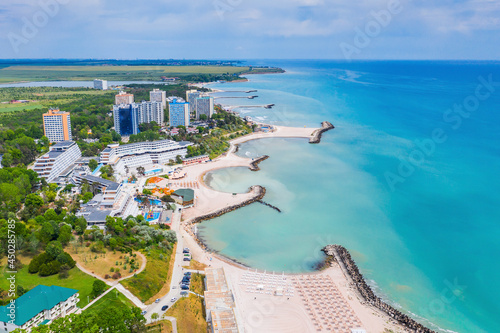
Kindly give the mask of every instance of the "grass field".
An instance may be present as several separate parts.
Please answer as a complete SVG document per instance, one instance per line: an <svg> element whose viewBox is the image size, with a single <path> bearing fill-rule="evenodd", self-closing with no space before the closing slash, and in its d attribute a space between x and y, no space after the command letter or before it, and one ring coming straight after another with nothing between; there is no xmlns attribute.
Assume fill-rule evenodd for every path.
<svg viewBox="0 0 500 333"><path fill-rule="evenodd" d="M114 253L108 250L107 252L98 254L91 252L89 247L81 247L74 243L65 249L72 257L76 261L86 269L103 278L107 274L111 276L115 273L110 271L111 267L115 272L118 268L122 277L126 277L135 274L129 272L130 264L125 264L125 254L118 252ZM139 255L133 258L138 268L141 267L142 259Z"/></svg>
<svg viewBox="0 0 500 333"><path fill-rule="evenodd" d="M168 278L170 267L171 252L167 255L163 254L164 258L160 259L160 254L158 250L151 250L150 256L143 252L146 255L147 261L145 270L135 276L123 281L122 284L131 292L143 302L150 304L154 301L154 297L164 286Z"/></svg>
<svg viewBox="0 0 500 333"><path fill-rule="evenodd" d="M189 265L188 268L193 270L197 270L201 271L208 267L208 266L195 260L191 260Z"/></svg>
<svg viewBox="0 0 500 333"><path fill-rule="evenodd" d="M78 290L80 301L77 305L82 308L88 304L87 297L92 293L92 286L95 279L89 275L85 274L76 267L69 271L69 277L65 279L59 279L58 274L46 277L41 277L37 274L30 274L28 271L28 265L30 258L26 257L19 258L24 265L22 269L18 270L16 277L17 284L20 285L26 289L31 289L39 285L45 285L49 286L54 285ZM10 275L6 273L4 264L2 267L2 273L3 277L0 282L0 288L4 290L9 290L9 283L6 278Z"/></svg>
<svg viewBox="0 0 500 333"><path fill-rule="evenodd" d="M224 66L10 66L0 69L0 83L6 83L24 81L53 81L64 80L85 81L92 80L96 78L111 80L160 80L162 76L177 76L199 74L212 74L216 75L225 74L233 74L248 71L250 67Z"/></svg>
<svg viewBox="0 0 500 333"><path fill-rule="evenodd" d="M172 333L173 331L171 322L167 320L163 320L165 321L157 321L159 322L153 324L147 325L147 332L150 333Z"/></svg>
<svg viewBox="0 0 500 333"><path fill-rule="evenodd" d="M191 278L190 290L200 295L204 295L204 281L205 275L194 273Z"/></svg>
<svg viewBox="0 0 500 333"><path fill-rule="evenodd" d="M111 291L100 299L84 311L89 312L94 312L98 314L107 311L105 310L111 308L122 309L135 307L133 303L129 300L121 293L116 289Z"/></svg>
<svg viewBox="0 0 500 333"><path fill-rule="evenodd" d="M36 102L29 102L31 103L13 104L0 104L0 112L9 112L24 111L24 110L28 111L36 109L40 109L44 108L44 105L40 103Z"/></svg>
<svg viewBox="0 0 500 333"><path fill-rule="evenodd" d="M164 314L167 316L175 317L177 320L178 333L207 333L207 324L205 320L205 316L203 306L203 299L190 293L189 297L180 299Z"/></svg>

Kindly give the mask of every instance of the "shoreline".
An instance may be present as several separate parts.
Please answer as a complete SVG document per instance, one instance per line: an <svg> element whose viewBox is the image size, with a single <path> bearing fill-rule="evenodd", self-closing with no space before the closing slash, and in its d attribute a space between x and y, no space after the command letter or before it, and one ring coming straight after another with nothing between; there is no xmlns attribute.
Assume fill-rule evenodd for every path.
<svg viewBox="0 0 500 333"><path fill-rule="evenodd" d="M308 138L310 143L318 143L321 139L321 134L333 128L329 122L323 122L321 128L291 128L277 126L275 132L263 133L253 133L230 141L230 148L226 155L204 165L196 165L184 167L189 177L194 177L200 184L200 192L195 202L195 207L183 210L182 226L180 231L182 236L190 245L194 259L205 264L210 267L223 267L235 293L235 301L238 305L238 317L242 319L240 325L245 327L252 321L248 314L253 311L257 297L250 296L237 282L245 274L253 273L258 274L259 270L210 248L201 237L197 236L196 225L254 203L265 196L265 188L258 185L253 186L245 193L233 194L218 191L206 184L204 179L207 173L217 170L234 167L259 168L257 164L270 157L265 155L254 159L245 158L235 155L238 145L248 141L269 138ZM310 279L320 279L325 288L334 288L341 292L333 295L325 294L345 306L368 332L383 332L388 329L395 333L401 333L409 331L389 316L360 301L359 297L355 296L356 291L345 276L338 264L331 265L322 263L317 266L314 271L302 273L283 273L283 277L291 279L300 292L306 289L301 289L301 282ZM326 325L324 330L317 327L319 319L310 317L307 308L309 303L305 303L298 297L289 297L283 308L275 311L282 314L266 318L264 325L254 332L326 332ZM276 296L271 295L265 296L260 295L259 300L263 297L272 302L276 302ZM297 318L301 319L288 329L283 329ZM222 201L230 202L221 206ZM292 310L295 315L291 317ZM205 204L210 201L210 205Z"/></svg>

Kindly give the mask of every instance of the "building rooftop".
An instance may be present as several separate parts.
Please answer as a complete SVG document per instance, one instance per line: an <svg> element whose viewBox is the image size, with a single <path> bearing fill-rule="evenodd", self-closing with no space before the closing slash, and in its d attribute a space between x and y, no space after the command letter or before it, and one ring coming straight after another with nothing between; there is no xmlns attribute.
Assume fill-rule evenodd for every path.
<svg viewBox="0 0 500 333"><path fill-rule="evenodd" d="M226 333L238 333L238 329L237 324L235 318L234 310L215 310L211 312L213 332Z"/></svg>
<svg viewBox="0 0 500 333"><path fill-rule="evenodd" d="M16 313L14 324L18 326L21 326L41 312L45 310L51 309L56 305L66 300L78 292L78 290L54 286L39 285L17 299L15 303ZM7 315L11 312L7 305L0 307L0 322L7 322L12 319Z"/></svg>
<svg viewBox="0 0 500 333"><path fill-rule="evenodd" d="M175 191L174 190L173 194L179 196L183 198L183 201L192 201L194 198L194 190L190 189L179 189Z"/></svg>
<svg viewBox="0 0 500 333"><path fill-rule="evenodd" d="M120 186L120 184L110 180L106 180L106 179L90 175L81 175L80 177L85 180L90 184L94 183L95 182L100 184L106 187L107 190L117 190Z"/></svg>

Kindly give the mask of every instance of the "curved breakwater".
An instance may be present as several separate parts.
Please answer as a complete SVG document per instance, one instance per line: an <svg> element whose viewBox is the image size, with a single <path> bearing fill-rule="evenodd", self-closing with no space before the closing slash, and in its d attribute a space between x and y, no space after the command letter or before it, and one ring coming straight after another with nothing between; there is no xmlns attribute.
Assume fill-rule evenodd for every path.
<svg viewBox="0 0 500 333"><path fill-rule="evenodd" d="M261 168L257 165L260 163L265 160L269 158L269 156L268 155L264 155L264 156L257 158L250 164L250 170L253 171L259 171L260 169Z"/></svg>
<svg viewBox="0 0 500 333"><path fill-rule="evenodd" d="M412 332L423 333L434 333L434 332L391 306L382 301L379 297L375 295L371 288L369 287L347 249L340 245L327 245L322 250L329 258L326 260L337 262L345 271L352 281L359 293L366 303L377 308L385 313L390 317Z"/></svg>
<svg viewBox="0 0 500 333"><path fill-rule="evenodd" d="M320 143L323 132L324 133L330 130L336 128L330 122L326 121L324 121L323 123L322 121L322 126L321 128L314 131L312 137L309 142L311 144L316 144Z"/></svg>
<svg viewBox="0 0 500 333"><path fill-rule="evenodd" d="M261 200L265 196L266 192L265 187L258 185L250 187L250 192L255 190L256 194L255 196L236 205L226 207L215 212L197 217L191 220L186 223L186 228L187 232L191 235L200 246L203 250L211 251L207 245L195 234L194 234L189 226L200 223L204 221L216 218L230 212L246 206ZM237 262L238 264L242 263Z"/></svg>

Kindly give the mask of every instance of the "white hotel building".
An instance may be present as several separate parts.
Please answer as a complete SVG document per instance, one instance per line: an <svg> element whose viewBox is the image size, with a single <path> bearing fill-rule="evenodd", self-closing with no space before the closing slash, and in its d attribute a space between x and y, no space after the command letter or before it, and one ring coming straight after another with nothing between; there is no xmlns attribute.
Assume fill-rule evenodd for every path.
<svg viewBox="0 0 500 333"><path fill-rule="evenodd" d="M185 159L187 152L187 147L193 144L189 142L176 142L172 140L159 140L161 141L143 142L135 143L123 145L111 144L100 153L100 163L104 164L113 165L115 172L124 175L126 174L125 167L132 169L142 166L165 164L171 160L175 160L178 155Z"/></svg>
<svg viewBox="0 0 500 333"><path fill-rule="evenodd" d="M36 160L33 169L39 176L41 178L45 178L48 183L52 182L77 160L82 156L81 152L76 142L72 141L62 141L52 146L48 152Z"/></svg>
<svg viewBox="0 0 500 333"><path fill-rule="evenodd" d="M158 125L162 126L164 123L164 119L165 117L163 103L158 101L153 101L149 102L147 101L143 101L140 103L135 103L138 107L139 120L139 124L144 123L150 123L153 121L157 123ZM166 106L166 99L165 104Z"/></svg>

